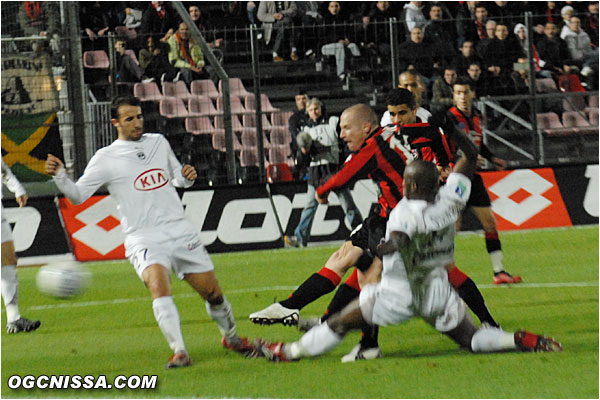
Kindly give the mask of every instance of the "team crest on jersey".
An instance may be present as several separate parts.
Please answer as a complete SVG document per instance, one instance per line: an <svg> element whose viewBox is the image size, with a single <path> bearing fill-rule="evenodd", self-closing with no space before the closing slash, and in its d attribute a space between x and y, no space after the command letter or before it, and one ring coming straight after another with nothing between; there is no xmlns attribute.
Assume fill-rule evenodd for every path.
<svg viewBox="0 0 600 400"><path fill-rule="evenodd" d="M157 189L162 187L166 185L169 181L168 174L162 169L151 169L144 172L137 177L134 182L134 186L136 190L143 191L148 191Z"/></svg>
<svg viewBox="0 0 600 400"><path fill-rule="evenodd" d="M141 152L139 152L136 154L139 159L144 160L146 157L144 153L140 151Z"/></svg>
<svg viewBox="0 0 600 400"><path fill-rule="evenodd" d="M461 198L463 197L466 190L466 186L461 182L458 182L457 186L455 190L455 193Z"/></svg>

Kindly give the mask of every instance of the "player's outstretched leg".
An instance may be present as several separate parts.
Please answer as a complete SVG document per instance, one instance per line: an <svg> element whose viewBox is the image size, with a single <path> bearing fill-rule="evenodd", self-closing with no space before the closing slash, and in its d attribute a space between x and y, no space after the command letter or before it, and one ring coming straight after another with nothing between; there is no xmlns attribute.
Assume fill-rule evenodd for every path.
<svg viewBox="0 0 600 400"><path fill-rule="evenodd" d="M477 316L482 323L486 323L495 327L499 327L499 325L492 317L479 290L473 281L463 272L457 268L455 264L451 264L446 266L448 273L448 279L451 284L457 291L460 297L464 300L467 305Z"/></svg>

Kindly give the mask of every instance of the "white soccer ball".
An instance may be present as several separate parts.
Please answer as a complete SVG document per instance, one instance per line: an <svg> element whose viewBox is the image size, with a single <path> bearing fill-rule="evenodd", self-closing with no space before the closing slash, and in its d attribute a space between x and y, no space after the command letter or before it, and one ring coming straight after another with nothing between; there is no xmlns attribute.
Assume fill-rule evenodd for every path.
<svg viewBox="0 0 600 400"><path fill-rule="evenodd" d="M91 278L91 273L81 264L75 261L64 261L66 262L53 263L42 267L38 273L36 279L37 286L40 291L45 294L53 297L64 298L68 298L82 293L89 285Z"/></svg>

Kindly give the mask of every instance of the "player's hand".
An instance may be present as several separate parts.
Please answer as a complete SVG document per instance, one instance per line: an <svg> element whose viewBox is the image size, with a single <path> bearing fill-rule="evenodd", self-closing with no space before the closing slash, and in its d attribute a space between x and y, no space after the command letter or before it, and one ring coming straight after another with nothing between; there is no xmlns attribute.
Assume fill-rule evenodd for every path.
<svg viewBox="0 0 600 400"><path fill-rule="evenodd" d="M493 157L492 156L491 161L494 165L496 168L496 169L501 171L506 169L507 163L505 160L497 157Z"/></svg>
<svg viewBox="0 0 600 400"><path fill-rule="evenodd" d="M189 181L195 181L197 178L197 173L194 167L188 164L184 165L181 172L182 172L183 177L187 179Z"/></svg>
<svg viewBox="0 0 600 400"><path fill-rule="evenodd" d="M328 193L324 194L321 198L317 192L315 192L315 197L318 203L321 204L328 204Z"/></svg>
<svg viewBox="0 0 600 400"><path fill-rule="evenodd" d="M55 156L51 154L48 154L47 159L45 163L45 167L46 173L52 176L55 176L64 165L60 159Z"/></svg>
<svg viewBox="0 0 600 400"><path fill-rule="evenodd" d="M24 195L16 197L16 199L15 199L20 208L25 206L27 202L28 198L27 194L24 194Z"/></svg>
<svg viewBox="0 0 600 400"><path fill-rule="evenodd" d="M477 163L476 165L478 169L484 168L486 160L479 154L477 156Z"/></svg>

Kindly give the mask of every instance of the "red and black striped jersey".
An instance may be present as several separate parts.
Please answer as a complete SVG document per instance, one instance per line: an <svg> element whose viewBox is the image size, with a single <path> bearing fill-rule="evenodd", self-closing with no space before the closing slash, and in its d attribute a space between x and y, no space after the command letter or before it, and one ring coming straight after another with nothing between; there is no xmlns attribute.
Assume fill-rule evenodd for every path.
<svg viewBox="0 0 600 400"><path fill-rule="evenodd" d="M489 159L494 155L491 152L483 142L483 135L481 125L481 117L478 111L474 107L471 111L471 115L469 117L455 106L452 106L448 111L448 115L450 115L454 124L458 126L458 128L463 130L466 135L471 138L478 148L480 153L484 158ZM454 140L450 139L449 142L454 155L458 149Z"/></svg>
<svg viewBox="0 0 600 400"><path fill-rule="evenodd" d="M418 159L435 162L439 165L446 166L452 159L451 152L444 136L435 128L426 123L417 123L406 125L388 125L371 134L361 149L348 159L338 173L317 189L318 196L322 196L330 191L339 189L351 184L360 179L371 178L379 187L378 201L380 206L379 214L386 218L402 197L402 183L405 166L413 160Z"/></svg>

